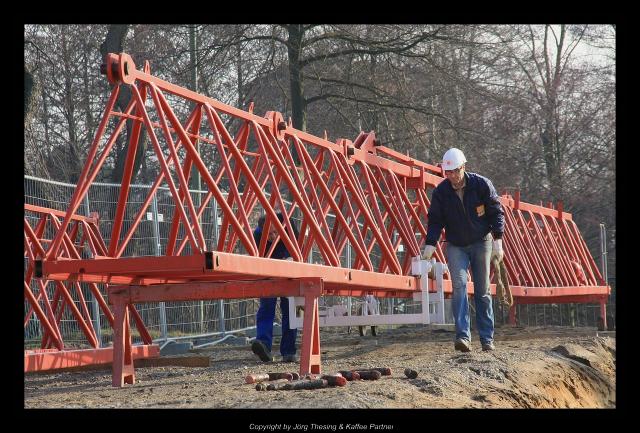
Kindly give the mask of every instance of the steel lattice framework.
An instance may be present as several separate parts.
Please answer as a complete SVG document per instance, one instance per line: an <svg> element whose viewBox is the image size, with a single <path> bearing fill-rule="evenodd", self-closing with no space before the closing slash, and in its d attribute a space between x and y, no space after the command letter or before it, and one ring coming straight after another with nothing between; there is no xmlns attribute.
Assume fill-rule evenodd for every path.
<svg viewBox="0 0 640 433"><path fill-rule="evenodd" d="M425 241L430 190L443 180L442 168L413 159L379 144L374 132L361 132L354 140L340 139L334 142L297 130L277 112L270 111L263 117L231 106L152 76L147 62L141 72L128 54L108 54L102 70L114 87L63 221L49 249L36 262L35 275L51 280L110 284L109 301L114 307L114 387L134 382L128 315L134 302L279 296L304 296L306 300L300 373L320 372L320 361L317 300L320 295L408 297L420 289L419 277L409 275L412 257L419 255ZM518 193L500 197L507 218L504 238L505 260L511 289L516 303L600 302L602 318L609 291L570 214L563 212L561 203L555 209L521 202ZM74 215L120 136L124 134L126 120L132 120L124 173L109 243L90 259L64 256L65 235L74 220ZM159 185L168 184L176 208L164 257L123 257L123 252L135 233ZM123 223L139 136L144 127L161 168L148 196L127 228ZM252 236L257 209L266 214L265 233L273 225L293 258L293 262L267 259L266 236L257 244ZM222 223L216 245L206 245L200 220L209 200L215 199L222 209ZM199 204L187 192L194 170L198 173L208 193ZM133 98L124 112L113 111L121 85L130 86ZM277 212L302 217L299 235L295 237L287 217L280 223ZM350 263L345 264L341 258L348 243L353 250ZM440 243L435 258L446 261ZM451 281L445 280L445 292L451 294ZM313 263L307 263L312 252L318 257Z"/></svg>
<svg viewBox="0 0 640 433"><path fill-rule="evenodd" d="M33 228L28 219L24 217L24 254L27 259L24 280L24 295L29 307L24 319L24 327L28 324L33 314L37 316L42 332L41 349L25 350L24 371L28 372L112 362L113 349L108 347L100 347L97 334L92 325L86 299L78 281L52 281L34 278L35 257L44 257L51 239L47 239L47 233L58 233L65 213L52 209L26 204L24 213L37 218L37 222ZM59 258L80 259L85 246L93 255L103 253L107 250L98 228L97 216L87 217L72 215L68 229L64 234ZM65 310L69 310L92 349L73 349L65 345L60 328L60 324ZM139 314L132 304L130 309L144 344L134 347L134 358L145 358L159 355L159 348L154 344ZM114 323L113 314L95 283L89 283L88 287L99 307L112 327ZM78 307L72 296L72 287L78 298ZM53 297L48 298L49 286L53 286ZM32 289L32 282L37 286L37 296Z"/></svg>

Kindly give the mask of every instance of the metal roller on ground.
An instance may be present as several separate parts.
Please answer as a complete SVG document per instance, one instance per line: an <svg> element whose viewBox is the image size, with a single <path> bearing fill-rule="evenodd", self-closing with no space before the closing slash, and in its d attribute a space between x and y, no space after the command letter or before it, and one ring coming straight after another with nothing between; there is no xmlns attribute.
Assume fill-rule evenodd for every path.
<svg viewBox="0 0 640 433"><path fill-rule="evenodd" d="M408 368L407 367L404 371L405 376L410 379L414 379L417 378L418 374L415 370Z"/></svg>
<svg viewBox="0 0 640 433"><path fill-rule="evenodd" d="M255 389L259 391L274 390L276 386L280 384L289 383L290 381L286 379L277 379L272 381L266 382L261 382L257 384Z"/></svg>
<svg viewBox="0 0 640 433"><path fill-rule="evenodd" d="M371 368L366 370L376 371L381 372L379 373L383 376L391 376L392 372L390 368L386 367L381 367L377 368Z"/></svg>
<svg viewBox="0 0 640 433"><path fill-rule="evenodd" d="M273 384L273 387L268 387L268 390L308 390L326 388L328 385L328 381L323 379L314 379L312 380L302 379L284 383Z"/></svg>
<svg viewBox="0 0 640 433"><path fill-rule="evenodd" d="M346 370L342 370L338 372L348 381L350 381L359 380L360 378L359 374L356 372Z"/></svg>
<svg viewBox="0 0 640 433"><path fill-rule="evenodd" d="M359 375L361 380L376 380L380 379L382 375L379 371L375 370L355 370L355 372Z"/></svg>
<svg viewBox="0 0 640 433"><path fill-rule="evenodd" d="M245 377L245 383L250 384L267 381L271 381L281 379L285 379L289 381L298 379L300 376L296 373L261 373L259 374L250 374Z"/></svg>
<svg viewBox="0 0 640 433"><path fill-rule="evenodd" d="M384 376L391 376L392 372L390 368L386 367L381 367L377 368L344 370L331 374L316 374L310 373L300 378L297 373L272 373L250 374L245 377L246 384L256 384L255 389L259 391L319 389L329 387L341 387L346 386L347 381L360 380L377 380Z"/></svg>
<svg viewBox="0 0 640 433"><path fill-rule="evenodd" d="M384 376L391 376L392 372L390 368L386 367L380 367L376 368L360 369L346 370L342 370L338 372L348 381L359 380L377 380Z"/></svg>
<svg viewBox="0 0 640 433"><path fill-rule="evenodd" d="M250 374L245 377L246 384L256 384L255 389L258 391L290 390L320 389L320 388L345 386L347 381L340 373L328 374L318 375L320 374L308 374L301 378L298 373L262 373L258 374Z"/></svg>

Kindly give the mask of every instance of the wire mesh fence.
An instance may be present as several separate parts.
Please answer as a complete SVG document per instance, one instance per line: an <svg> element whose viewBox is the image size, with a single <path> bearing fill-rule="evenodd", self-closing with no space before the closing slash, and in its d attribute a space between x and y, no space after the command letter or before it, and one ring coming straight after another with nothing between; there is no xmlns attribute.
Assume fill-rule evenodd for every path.
<svg viewBox="0 0 640 433"><path fill-rule="evenodd" d="M219 336L255 328L255 316L259 303L259 299L238 299L136 304L135 306L154 341L201 336ZM174 201L168 188L159 187L153 197L151 203L123 253L122 257L156 256L165 255L172 221L176 210ZM553 324L564 326L596 326L600 306L580 304L517 305L519 324L534 326ZM98 212L100 232L107 246L111 242L110 236L120 189L120 184L92 183L77 214L88 216L93 212ZM24 203L65 211L75 190L75 185L24 175ZM99 338L101 347L109 345L112 340L112 329L87 285L82 283L69 288L76 307L88 317ZM89 348L88 342L69 308L63 308L59 326L66 348ZM207 247L216 249L219 228L221 224L220 208L213 198L208 203L201 217L201 223ZM152 185L132 185L126 207L122 232L126 233L149 193ZM415 314L421 312L421 304L410 299L378 299L379 314ZM323 297L319 304L321 309L338 304L344 305L352 315L361 315L366 303L363 298ZM24 349L39 347L42 340L42 330L36 314L31 314L24 328ZM494 303L496 325L508 322L508 310ZM340 258L342 266L349 266L352 251L348 243ZM195 205L205 198L206 191L190 190ZM449 299L445 301L445 323L453 323ZM38 215L25 209L25 217L32 226L38 222ZM321 263L320 252L312 250L308 259L308 263ZM608 307L609 321L615 324L615 302L609 302ZM371 261L376 267L382 257L375 247L371 253ZM45 287L47 297L51 300L55 293L55 284L50 282ZM35 297L41 292L38 281L34 279L30 285ZM142 341L132 321L132 335L134 344ZM42 237L52 239L55 234L50 227ZM262 213L258 208L250 218L255 222ZM292 216L297 225L301 228L301 214ZM183 226L177 234L179 240L186 238ZM106 299L105 285L97 285L102 295ZM184 254L191 253L188 241L184 247ZM25 318L31 306L25 299ZM402 262L404 252L401 245L399 253ZM25 255L25 273L29 261ZM333 217L329 214L329 226Z"/></svg>

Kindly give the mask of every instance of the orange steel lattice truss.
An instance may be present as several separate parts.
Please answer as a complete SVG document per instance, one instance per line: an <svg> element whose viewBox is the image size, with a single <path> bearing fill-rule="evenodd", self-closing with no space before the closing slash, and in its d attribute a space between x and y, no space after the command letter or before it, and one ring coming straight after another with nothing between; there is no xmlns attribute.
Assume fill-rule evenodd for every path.
<svg viewBox="0 0 640 433"><path fill-rule="evenodd" d="M114 86L65 217L49 249L36 262L36 276L50 280L109 284L108 296L114 310L114 341L113 386L135 383L128 315L133 303L143 302L281 296L305 297L300 373L321 372L317 301L321 295L395 297L410 297L420 289L420 277L410 275L412 257L419 256L425 242L430 190L443 180L442 168L410 158L381 145L373 132L361 132L354 140L342 139L332 142L293 128L278 112L267 112L264 117L254 114L252 104L246 112L152 76L147 62L143 70L138 70L129 54L108 54L102 71ZM500 197L507 218L504 238L505 260L511 289L516 303L599 302L602 316L609 290L569 213L520 201L517 195ZM109 243L89 260L64 255L65 235L85 195L121 134L128 119L132 122L125 168ZM168 185L176 208L164 257L123 257L123 252L134 235L159 185ZM138 140L143 127L149 137L160 167L156 180L126 231L123 223L130 187ZM266 214L264 233L274 226L294 261L268 259L265 235L257 244L252 235L256 210ZM222 222L216 244L206 244L201 220L206 206L213 197L222 209ZM198 171L207 193L198 205L187 190L193 171ZM113 111L120 86L129 86L133 96L125 112ZM301 218L299 235L295 237L287 217L281 224L277 216L278 211ZM353 251L350 264L341 258L348 243ZM436 250L437 261L445 262L441 243ZM443 291L451 295L451 283L447 278ZM313 251L314 263L307 263Z"/></svg>
<svg viewBox="0 0 640 433"><path fill-rule="evenodd" d="M25 328L35 313L42 331L41 348L25 350L24 361L24 372L31 372L112 362L113 347L100 347L99 337L92 326L90 315L83 292L78 281L51 281L34 278L35 257L42 257L46 255L47 244L52 241L46 237L48 232L57 233L65 213L52 209L25 204L24 233L24 253L27 260L24 281L24 294L28 307L24 320ZM97 225L97 218L72 215L68 229L64 234L59 258L80 259L84 247L93 255L106 250ZM67 308L92 349L78 349L65 346L60 328L60 323ZM135 359L159 356L159 347L153 343L140 316L133 306L130 306L138 330L144 343L133 347ZM96 284L89 282L88 287L99 307L111 326L114 322L113 315ZM35 228L30 225L26 215L37 218ZM78 298L77 305L72 296L71 288L75 289ZM49 285L53 286L52 299L48 297ZM37 289L37 296L32 289L33 282Z"/></svg>

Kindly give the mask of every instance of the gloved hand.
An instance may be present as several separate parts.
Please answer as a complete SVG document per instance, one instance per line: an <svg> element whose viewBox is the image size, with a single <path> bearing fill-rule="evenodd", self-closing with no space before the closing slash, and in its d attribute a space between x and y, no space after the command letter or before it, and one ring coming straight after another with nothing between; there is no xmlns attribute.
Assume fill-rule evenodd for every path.
<svg viewBox="0 0 640 433"><path fill-rule="evenodd" d="M436 247L431 245L426 245L423 252L422 256L422 260L430 260L432 256L436 249Z"/></svg>
<svg viewBox="0 0 640 433"><path fill-rule="evenodd" d="M492 251L490 260L493 261L495 257L499 263L502 261L504 256L504 252L502 248L502 239L498 239L493 241L492 247Z"/></svg>

